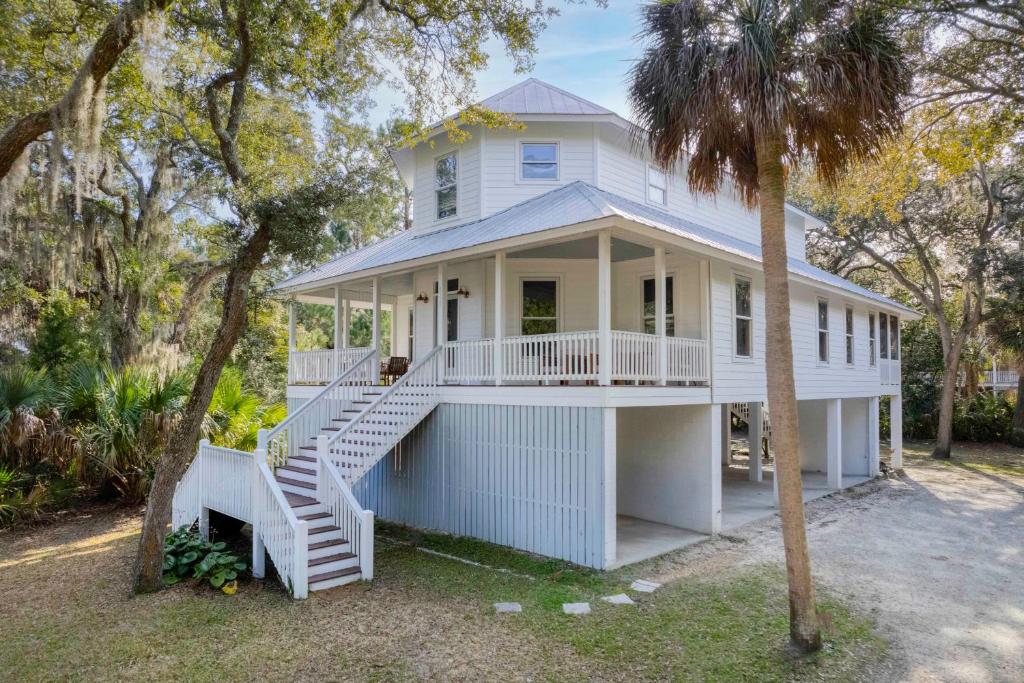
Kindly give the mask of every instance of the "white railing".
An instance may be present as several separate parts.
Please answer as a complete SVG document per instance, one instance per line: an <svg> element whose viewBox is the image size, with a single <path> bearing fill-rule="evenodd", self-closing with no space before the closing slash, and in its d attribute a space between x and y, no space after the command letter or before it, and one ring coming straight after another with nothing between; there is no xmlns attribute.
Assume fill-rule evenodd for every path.
<svg viewBox="0 0 1024 683"><path fill-rule="evenodd" d="M303 445L313 445L311 441L325 427L332 425L332 419L339 417L350 401L361 397L362 388L371 383L377 366L377 355L374 349L360 348L360 358L313 397L303 404L283 421L267 432L261 432L258 439L258 448L266 449L269 465L273 468L286 464L288 458L298 455L298 449Z"/></svg>
<svg viewBox="0 0 1024 683"><path fill-rule="evenodd" d="M254 534L258 534L271 558L282 581L295 599L302 599L308 596L308 522L298 519L276 482L272 472L266 463L258 456L255 463L256 479L252 488L253 508L256 516L253 522ZM258 449L257 456L265 455Z"/></svg>
<svg viewBox="0 0 1024 683"><path fill-rule="evenodd" d="M289 351L288 380L289 384L321 384L329 382L360 361L370 349L363 347L329 349L306 351Z"/></svg>
<svg viewBox="0 0 1024 683"><path fill-rule="evenodd" d="M694 339L679 337L666 337L667 355L667 363L666 380L671 381L700 382L709 382L708 361L708 347L707 342L701 339Z"/></svg>
<svg viewBox="0 0 1024 683"><path fill-rule="evenodd" d="M175 529L193 523L200 515L203 508L215 510L229 516L252 523L253 515L251 493L253 470L253 453L211 445L208 440L202 439L199 444L196 456L176 487L172 505L172 524Z"/></svg>
<svg viewBox="0 0 1024 683"><path fill-rule="evenodd" d="M443 347L436 348L414 365L376 400L361 411L340 430L328 438L318 438L318 456L323 459L328 457L341 466L349 483L354 483L382 457L424 417L437 406L439 399L437 387L442 376Z"/></svg>
<svg viewBox="0 0 1024 683"><path fill-rule="evenodd" d="M358 556L362 580L370 581L373 576L373 547L374 517L372 511L363 509L352 493L336 465L328 458L319 458L319 479L320 485L318 496L320 500L332 515L334 525L340 528L343 537L349 541L352 551Z"/></svg>
<svg viewBox="0 0 1024 683"><path fill-rule="evenodd" d="M1011 370L999 370L995 371L986 371L984 384L991 386L1016 386L1018 382L1018 372Z"/></svg>
<svg viewBox="0 0 1024 683"><path fill-rule="evenodd" d="M480 339L476 340L446 342L444 349L444 376L446 382L456 384L467 384L489 382L494 380L493 358L494 360L494 339Z"/></svg>
<svg viewBox="0 0 1024 683"><path fill-rule="evenodd" d="M901 369L899 360L883 359L879 359L880 379L880 383L884 385L896 385L901 383Z"/></svg>
<svg viewBox="0 0 1024 683"><path fill-rule="evenodd" d="M618 330L611 331L612 351L611 379L623 381L656 381L660 378L659 359L659 337L656 335Z"/></svg>
<svg viewBox="0 0 1024 683"><path fill-rule="evenodd" d="M504 338L502 346L502 379L513 382L524 381L589 381L598 379L598 352L599 340L597 331L583 331L533 335L523 335Z"/></svg>

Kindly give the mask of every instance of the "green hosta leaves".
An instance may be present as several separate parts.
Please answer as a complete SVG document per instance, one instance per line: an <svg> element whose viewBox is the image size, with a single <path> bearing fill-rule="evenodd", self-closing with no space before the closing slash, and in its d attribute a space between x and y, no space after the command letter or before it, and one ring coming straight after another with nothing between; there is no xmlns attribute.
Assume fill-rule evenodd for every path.
<svg viewBox="0 0 1024 683"><path fill-rule="evenodd" d="M236 555L226 551L228 545L223 542L210 543L203 540L195 530L184 527L166 537L165 554L163 565L164 574L163 579L165 585L170 586L188 578L207 581L213 588L221 588L228 582L233 582L238 576L239 572L246 570L249 566Z"/></svg>

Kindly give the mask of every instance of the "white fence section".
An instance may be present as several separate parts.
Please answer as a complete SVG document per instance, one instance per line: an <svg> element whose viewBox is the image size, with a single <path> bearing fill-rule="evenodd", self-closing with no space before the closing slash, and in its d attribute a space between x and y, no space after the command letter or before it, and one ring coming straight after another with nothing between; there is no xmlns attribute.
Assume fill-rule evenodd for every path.
<svg viewBox="0 0 1024 683"><path fill-rule="evenodd" d="M372 382L377 364L377 354L375 350L361 348L359 358L339 376L280 423L267 432L261 432L257 448L266 448L268 464L273 468L284 465L288 458L299 454L298 450L301 445L311 445L311 439L319 434L322 428L332 425L332 419L340 415L351 401L360 398L363 388Z"/></svg>
<svg viewBox="0 0 1024 683"><path fill-rule="evenodd" d="M901 371L900 360L883 359L879 359L880 381L881 385L897 385L901 383Z"/></svg>
<svg viewBox="0 0 1024 683"><path fill-rule="evenodd" d="M361 360L372 349L361 347L353 348L329 349L306 351L289 351L288 384L323 384L329 382L343 373Z"/></svg>
<svg viewBox="0 0 1024 683"><path fill-rule="evenodd" d="M1009 370L997 370L995 371L986 371L984 383L987 386L998 387L1015 388L1018 383L1019 374L1015 371Z"/></svg>
<svg viewBox="0 0 1024 683"><path fill-rule="evenodd" d="M172 505L172 524L175 529L193 523L200 515L202 508L212 509L235 518L249 522L253 519L251 495L254 467L253 453L214 446L204 439L200 442L195 459L177 485Z"/></svg>
<svg viewBox="0 0 1024 683"><path fill-rule="evenodd" d="M694 339L678 337L666 337L667 351L667 362L666 379L670 381L693 382L705 382L709 380L707 342L701 339Z"/></svg>
<svg viewBox="0 0 1024 683"><path fill-rule="evenodd" d="M285 498L266 462L256 462L256 482L252 489L253 508L255 512L253 527L259 535L283 582L294 598L300 599L308 596L308 522L299 520ZM258 456L263 454L257 449Z"/></svg>
<svg viewBox="0 0 1024 683"><path fill-rule="evenodd" d="M598 353L599 339L597 331L584 331L507 337L503 341L502 357L503 379L511 382L528 381L596 381L598 377Z"/></svg>
<svg viewBox="0 0 1024 683"><path fill-rule="evenodd" d="M320 458L319 463L319 498L333 518L334 525L340 528L344 538L348 540L352 549L359 557L361 577L365 580L373 579L373 535L374 519L372 511L363 509L355 498L336 465L328 458Z"/></svg>
<svg viewBox="0 0 1024 683"><path fill-rule="evenodd" d="M329 458L341 466L345 480L351 483L356 481L399 442L417 423L439 404L438 385L442 376L443 347L436 348L413 366L378 398L359 413L341 429L328 438L318 437L318 455L321 460Z"/></svg>
<svg viewBox="0 0 1024 683"><path fill-rule="evenodd" d="M612 357L611 376L612 380L629 381L656 381L660 378L659 359L659 336L649 334L616 330L611 332L612 340Z"/></svg>
<svg viewBox="0 0 1024 683"><path fill-rule="evenodd" d="M494 381L493 359L494 339L480 339L476 340L447 342L444 349L444 374L446 382L456 384L475 384Z"/></svg>

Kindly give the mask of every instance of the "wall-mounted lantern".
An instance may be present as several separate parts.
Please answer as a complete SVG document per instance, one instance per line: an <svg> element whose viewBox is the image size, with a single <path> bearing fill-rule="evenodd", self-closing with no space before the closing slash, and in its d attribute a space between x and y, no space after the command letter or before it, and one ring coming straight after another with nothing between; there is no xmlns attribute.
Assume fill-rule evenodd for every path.
<svg viewBox="0 0 1024 683"><path fill-rule="evenodd" d="M429 303L430 300L428 295L422 291L417 294L416 301L422 303Z"/></svg>
<svg viewBox="0 0 1024 683"><path fill-rule="evenodd" d="M456 295L461 296L468 299L470 295L469 290L464 287L459 286L461 287L456 291Z"/></svg>

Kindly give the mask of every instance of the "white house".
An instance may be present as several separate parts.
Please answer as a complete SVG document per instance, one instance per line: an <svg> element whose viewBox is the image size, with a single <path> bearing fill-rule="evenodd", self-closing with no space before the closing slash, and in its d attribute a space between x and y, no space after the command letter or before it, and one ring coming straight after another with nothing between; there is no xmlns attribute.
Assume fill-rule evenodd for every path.
<svg viewBox="0 0 1024 683"><path fill-rule="evenodd" d="M761 457L732 462L731 414L750 424L750 443L771 426L762 408L766 400L764 307L758 219L728 189L711 199L689 193L683 168L667 175L651 164L632 141L629 122L612 112L533 78L483 101L492 110L516 115L524 130L468 128L468 141L453 145L439 124L427 143L393 151L394 161L414 197L414 227L289 279L277 287L282 298L335 305L335 349L296 352L292 325L287 421L264 435L255 456L203 444L175 499L175 524L187 523L213 509L253 523L256 573L263 573L264 547L293 595L372 576L372 516L477 538L598 568L609 568L657 554L773 512L772 473ZM795 208L786 209L802 465L808 495L820 495L876 475L879 465L879 402L892 405L892 460L901 459L899 322L917 313L805 262L804 230L817 219ZM374 345L348 349L347 321L352 307L373 309ZM389 340L380 339L382 310L394 320Z"/></svg>

